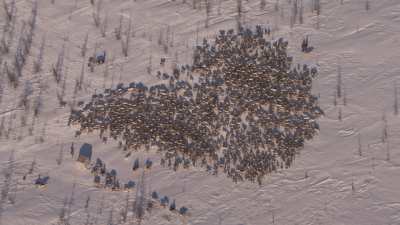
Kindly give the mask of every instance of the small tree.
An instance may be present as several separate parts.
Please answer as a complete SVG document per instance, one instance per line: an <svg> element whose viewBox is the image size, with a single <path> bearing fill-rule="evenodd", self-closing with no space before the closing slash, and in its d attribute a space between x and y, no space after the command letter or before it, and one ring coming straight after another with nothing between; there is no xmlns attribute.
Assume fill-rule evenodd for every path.
<svg viewBox="0 0 400 225"><path fill-rule="evenodd" d="M342 71L340 64L338 67L337 82L336 92L338 97L341 98L342 94L342 73L341 69Z"/></svg>
<svg viewBox="0 0 400 225"><path fill-rule="evenodd" d="M366 0L365 5L366 12L367 11L371 10L370 9L370 1L368 0Z"/></svg>
<svg viewBox="0 0 400 225"><path fill-rule="evenodd" d="M35 61L34 62L34 73L37 73L41 71L42 69L43 59L45 46L46 40L45 35L44 37L43 35L42 40L38 55Z"/></svg>
<svg viewBox="0 0 400 225"><path fill-rule="evenodd" d="M395 82L394 87L394 114L397 115L398 115L399 111L398 98L397 83L398 82Z"/></svg>
<svg viewBox="0 0 400 225"><path fill-rule="evenodd" d="M123 22L123 18L122 11L120 13L119 25L116 29L115 27L115 34L116 40L120 40L121 38L122 26Z"/></svg>
<svg viewBox="0 0 400 225"><path fill-rule="evenodd" d="M59 83L60 82L62 78L62 74L64 63L65 45L65 43L64 43L60 52L58 56L57 61L55 65L53 65L52 69L53 75L57 83Z"/></svg>
<svg viewBox="0 0 400 225"><path fill-rule="evenodd" d="M89 33L86 33L86 35L84 39L84 41L81 48L81 56L84 57L86 56L87 48L88 41L89 37Z"/></svg>
<svg viewBox="0 0 400 225"><path fill-rule="evenodd" d="M206 17L205 24L205 28L208 28L209 24L209 19L211 11L211 1L209 0L205 0L206 8L205 6L206 10Z"/></svg>
<svg viewBox="0 0 400 225"><path fill-rule="evenodd" d="M101 28L100 29L102 37L106 37L106 33L108 24L108 15L107 13L101 25Z"/></svg>
<svg viewBox="0 0 400 225"><path fill-rule="evenodd" d="M126 31L125 37L125 41L124 39L121 39L122 52L125 57L127 57L129 52L130 40L131 31L132 27L132 19L130 15L130 17L128 27Z"/></svg>
<svg viewBox="0 0 400 225"><path fill-rule="evenodd" d="M96 27L99 27L101 23L101 12L103 0L98 0L97 5L96 3L94 10L93 8L92 18L93 16L94 23Z"/></svg>
<svg viewBox="0 0 400 225"><path fill-rule="evenodd" d="M266 4L266 0L260 0L260 9L263 10L265 9Z"/></svg>
<svg viewBox="0 0 400 225"><path fill-rule="evenodd" d="M9 22L10 21L13 19L16 9L16 2L17 1L13 0L9 3L8 4L6 0L3 0L3 4L4 10L6 14L6 18Z"/></svg>
<svg viewBox="0 0 400 225"><path fill-rule="evenodd" d="M59 153L57 160L56 158L57 165L61 165L63 160L64 150L64 145L61 145Z"/></svg>
<svg viewBox="0 0 400 225"><path fill-rule="evenodd" d="M275 11L278 12L279 10L279 0L276 0L274 7Z"/></svg>

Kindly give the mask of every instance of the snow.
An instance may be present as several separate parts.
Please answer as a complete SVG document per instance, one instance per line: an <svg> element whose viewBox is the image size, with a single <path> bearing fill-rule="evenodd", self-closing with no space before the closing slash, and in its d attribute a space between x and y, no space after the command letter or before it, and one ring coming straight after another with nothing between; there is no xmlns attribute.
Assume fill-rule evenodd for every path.
<svg viewBox="0 0 400 225"><path fill-rule="evenodd" d="M236 184L222 175L215 177L199 169L172 171L160 166L158 156L154 151L133 154L127 159L114 140L103 144L96 133L81 135L78 139L74 138L75 128L66 126L70 109L59 107L56 96L57 87L50 71L64 42L63 38L68 37L65 62L68 67L66 100L72 100L75 79L79 77L82 63L88 64L79 54L85 35L89 32L88 55L93 54L96 44L107 51L110 67L105 86L109 87L122 81L126 84L141 81L148 85L159 82L155 75L161 57L166 57L169 63L173 60L177 51L180 64L190 63L192 47L195 43L198 29L198 40L214 37L219 29L235 28L236 2L232 0L222 0L221 15L217 13L218 4L214 1L208 28L204 28L205 8L194 10L189 2L160 0L104 0L102 15L108 14L109 24L106 37L102 37L99 29L94 27L90 2L86 0L66 1L56 0L54 5L48 0L39 0L38 24L31 53L19 87L16 91L7 84L5 74L3 80L4 93L0 106L0 119L6 116L6 128L11 115L18 115L13 122L14 128L9 139L0 138L0 151L1 169L7 168L11 150L15 150L16 161L12 188L18 183L15 203L3 202L0 225L40 225L56 223L65 198L70 197L75 183L74 200L71 210L71 224L84 224L87 214L84 208L87 196L91 197L89 210L93 223L97 217L98 224L105 224L113 208L115 224L120 210L124 207L127 192L114 192L96 188L90 171L69 156L70 142L75 142L75 153L84 142L93 144L93 159L98 157L105 161L108 168L115 168L122 181L139 180L141 171L131 172L133 160L139 156L142 163L149 156L154 162L152 169L145 172L146 192L151 193L154 189L162 196L166 195L176 200L177 208L184 206L189 208L190 215L183 217L158 207L145 217L141 224L249 225L279 224L292 225L316 225L321 224L344 225L400 225L400 152L398 146L400 142L399 117L393 114L394 86L400 71L400 2L396 0L370 0L371 8L367 13L364 0L345 0L342 6L339 1L321 0L320 28L316 30L317 16L310 11L310 0L304 0L304 24L290 28L289 16L292 4L281 0L280 5L284 13L274 11L275 0L268 0L265 10L260 10L258 0L243 1L245 25L268 24L277 29L273 31L274 38L284 37L289 40L289 49L296 62L317 65L320 72L314 83L314 93L320 96L320 105L326 114L319 122L321 131L300 153L292 167L269 176L262 186L246 182ZM19 118L26 113L17 104L23 89L24 80L31 80L35 90L31 100L38 94L39 74L32 74L32 65L44 34L47 41L41 78L47 87L43 94L44 108L35 124L34 136L29 136L27 127L20 126ZM129 15L133 17L134 33L128 58L123 57L120 41L115 40L113 32L118 25L120 12L124 17L124 28L128 23ZM84 90L78 93L77 100L87 100L95 92L103 90L103 65L99 65L92 74L86 67ZM339 105L333 106L333 97L336 86L339 64L342 72L342 79L348 103L343 106L343 98L337 99ZM167 26L174 35L174 45L167 54L157 43L160 31L166 32ZM18 37L22 19L30 16L30 1L20 0L17 3L18 13L15 42ZM306 55L300 51L301 39L309 34L314 51ZM51 176L46 188L38 188L32 185L38 174ZM386 144L381 141L384 124L383 113L387 119L388 137ZM21 180L35 158L37 163L33 174ZM61 145L64 145L63 163L56 165ZM146 71L150 56L152 56L153 71L150 76ZM37 142L46 123L45 143ZM358 134L361 138L362 156L358 153ZM97 213L104 196L104 206L102 214ZM0 10L0 24L4 23L5 14ZM29 112L27 126L31 124L33 112ZM342 112L342 121L337 120L339 108ZM3 175L0 181L0 188L5 186ZM16 43L7 57L12 58ZM390 152L390 161L387 160L387 148ZM136 195L132 191L131 200ZM167 63L166 70L171 66Z"/></svg>

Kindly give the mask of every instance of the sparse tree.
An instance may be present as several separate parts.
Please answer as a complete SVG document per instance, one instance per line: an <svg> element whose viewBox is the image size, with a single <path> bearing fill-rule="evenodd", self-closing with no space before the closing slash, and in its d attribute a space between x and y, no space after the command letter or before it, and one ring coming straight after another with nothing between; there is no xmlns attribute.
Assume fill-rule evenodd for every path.
<svg viewBox="0 0 400 225"><path fill-rule="evenodd" d="M40 86L42 86L40 83L39 87L39 91L38 95L37 95L33 106L34 114L35 117L38 117L41 110L43 104L42 97L42 87Z"/></svg>
<svg viewBox="0 0 400 225"><path fill-rule="evenodd" d="M42 130L41 135L39 138L39 142L42 143L45 141L46 134L47 122L48 121L46 121L43 126Z"/></svg>
<svg viewBox="0 0 400 225"><path fill-rule="evenodd" d="M370 9L370 1L368 0L366 0L365 5L366 12L367 11L371 10Z"/></svg>
<svg viewBox="0 0 400 225"><path fill-rule="evenodd" d="M57 160L56 158L57 165L61 165L63 160L64 150L64 145L61 145L60 148L59 154Z"/></svg>
<svg viewBox="0 0 400 225"><path fill-rule="evenodd" d="M382 133L382 141L383 143L386 142L388 136L388 132L387 123L385 120L384 123Z"/></svg>
<svg viewBox="0 0 400 225"><path fill-rule="evenodd" d="M1 118L0 127L0 137L4 136L3 135L3 134L5 127L5 118L7 117L3 117Z"/></svg>
<svg viewBox="0 0 400 225"><path fill-rule="evenodd" d="M102 37L106 37L106 35L108 24L108 15L107 13L101 25L101 28L100 29Z"/></svg>
<svg viewBox="0 0 400 225"><path fill-rule="evenodd" d="M303 0L300 0L300 4L299 15L299 23L302 24L304 23L304 16L303 18L304 11Z"/></svg>
<svg viewBox="0 0 400 225"><path fill-rule="evenodd" d="M358 152L359 156L362 156L362 149L361 136L359 132L358 137Z"/></svg>
<svg viewBox="0 0 400 225"><path fill-rule="evenodd" d="M125 41L122 37L121 42L123 55L126 57L128 56L130 43L130 37L132 26L132 19L130 15L129 21L128 28L127 28L125 36Z"/></svg>
<svg viewBox="0 0 400 225"><path fill-rule="evenodd" d="M44 35L42 38L42 40L38 55L35 61L34 62L34 73L36 73L41 72L42 68L44 53L46 39Z"/></svg>
<svg viewBox="0 0 400 225"><path fill-rule="evenodd" d="M398 98L397 84L395 81L394 88L394 114L397 115L398 115L399 111Z"/></svg>
<svg viewBox="0 0 400 225"><path fill-rule="evenodd" d="M32 83L28 80L25 82L24 88L22 94L20 98L20 101L19 106L22 107L27 111L29 108L29 96L32 95L33 91Z"/></svg>
<svg viewBox="0 0 400 225"><path fill-rule="evenodd" d="M135 200L133 206L133 212L140 225L140 222L143 218L144 216L146 203L145 190L145 182L144 171L143 171L139 181L138 188L137 186Z"/></svg>
<svg viewBox="0 0 400 225"><path fill-rule="evenodd" d="M62 74L64 63L65 45L65 43L64 43L60 52L58 56L57 61L55 65L53 65L52 70L53 75L57 83L59 83L62 79Z"/></svg>
<svg viewBox="0 0 400 225"><path fill-rule="evenodd" d="M389 142L387 142L386 145L386 161L390 161L390 153Z"/></svg>
<svg viewBox="0 0 400 225"><path fill-rule="evenodd" d="M60 210L59 215L58 221L60 225L62 225L66 224L67 220L66 222L66 210L68 203L68 199L67 195L64 199L63 204Z"/></svg>
<svg viewBox="0 0 400 225"><path fill-rule="evenodd" d="M275 11L278 12L279 10L279 0L276 0L274 7Z"/></svg>
<svg viewBox="0 0 400 225"><path fill-rule="evenodd" d="M81 56L84 57L86 56L87 48L88 41L89 37L89 33L86 33L83 44L82 43L81 52Z"/></svg>
<svg viewBox="0 0 400 225"><path fill-rule="evenodd" d="M206 16L205 24L205 28L208 28L209 24L209 19L211 11L211 1L209 0L205 0Z"/></svg>
<svg viewBox="0 0 400 225"><path fill-rule="evenodd" d="M260 9L263 10L265 9L266 5L266 0L260 0Z"/></svg>
<svg viewBox="0 0 400 225"><path fill-rule="evenodd" d="M242 0L236 0L237 5L236 3L237 14L236 18L237 26L237 30L241 30L240 29L242 25L241 24L242 16L243 8L242 4Z"/></svg>
<svg viewBox="0 0 400 225"><path fill-rule="evenodd" d="M297 0L293 0L293 4L291 12L290 21L290 27L293 28L293 27L296 22L298 11L298 4Z"/></svg>
<svg viewBox="0 0 400 225"><path fill-rule="evenodd" d="M147 69L147 73L150 74L151 74L152 70L152 55L150 55L148 64Z"/></svg>
<svg viewBox="0 0 400 225"><path fill-rule="evenodd" d="M116 29L115 27L115 34L116 40L120 40L122 35L121 36L122 30L123 19L122 10L120 13L119 25Z"/></svg>
<svg viewBox="0 0 400 225"><path fill-rule="evenodd" d="M335 91L333 95L334 100L333 98L334 107L335 106L337 106L337 92Z"/></svg>
<svg viewBox="0 0 400 225"><path fill-rule="evenodd" d="M100 26L101 22L101 12L103 0L98 0L96 4L94 9L93 10L92 16L94 21L95 26L98 27Z"/></svg>
<svg viewBox="0 0 400 225"><path fill-rule="evenodd" d="M341 98L342 96L342 73L341 69L342 71L340 64L338 67L337 82L336 91L338 98Z"/></svg>
<svg viewBox="0 0 400 225"><path fill-rule="evenodd" d="M125 206L121 214L123 224L124 223L127 221L127 217L129 209L129 194L130 194L128 190L125 201Z"/></svg>
<svg viewBox="0 0 400 225"><path fill-rule="evenodd" d="M16 9L16 2L17 1L13 0L10 2L8 4L6 0L3 0L3 4L4 10L6 14L6 18L9 22L10 21L13 19Z"/></svg>

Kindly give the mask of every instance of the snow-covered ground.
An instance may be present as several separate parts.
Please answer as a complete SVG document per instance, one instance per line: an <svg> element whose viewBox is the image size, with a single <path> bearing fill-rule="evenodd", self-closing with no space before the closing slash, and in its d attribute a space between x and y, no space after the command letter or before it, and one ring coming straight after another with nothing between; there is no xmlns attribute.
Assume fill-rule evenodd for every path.
<svg viewBox="0 0 400 225"><path fill-rule="evenodd" d="M117 224L119 213L126 203L126 196L130 195L130 205L136 192L113 192L96 188L89 170L71 158L68 150L73 141L77 150L84 141L94 145L94 158L99 157L107 163L107 167L116 169L121 180L139 180L140 172L131 172L132 161L137 157L143 160L150 155L156 165L145 173L146 192L155 190L176 200L177 206L188 206L191 215L182 217L159 207L146 216L141 224L246 225L280 224L285 225L400 225L400 150L397 146L400 142L399 116L394 115L395 87L400 70L400 0L370 0L370 11L365 9L365 0L327 0L321 0L322 9L320 17L311 12L311 0L304 0L304 23L290 27L290 14L293 0L279 0L279 11L275 11L276 0L269 0L264 10L259 9L260 0L242 0L245 26L260 24L272 26L274 38L282 37L289 40L289 49L296 62L317 65L319 74L314 83L314 93L320 96L320 104L326 115L319 120L321 131L300 153L292 167L269 176L262 186L246 182L236 184L222 175L212 176L203 171L192 169L175 172L161 167L155 153L136 153L126 159L117 142L101 143L97 133L74 138L74 128L67 126L69 107L59 107L56 94L58 88L50 69L65 42L66 48L64 64L66 77L66 100L71 102L75 81L80 76L82 63L87 64L87 59L80 55L85 36L89 34L88 55L101 48L108 52L109 76L104 78L104 65L96 66L94 73L85 68L84 89L77 94L77 100L86 100L94 93L121 82L142 81L147 84L159 82L154 73L158 70L160 57L167 57L167 63L177 58L180 63L190 63L193 45L204 37L211 38L221 29L236 28L236 0L221 0L220 11L217 0L213 0L208 29L205 26L206 8L193 9L191 0L184 4L181 0L104 0L101 11L101 17L109 20L105 38L94 25L92 16L93 8L88 0L64 1L38 0L38 18L33 47L22 77L19 88L15 90L8 85L6 75L2 73L2 85L5 89L0 106L0 119L5 118L5 127L8 128L10 119L14 114L10 138L0 137L0 152L1 170L6 171L11 151L15 149L15 160L9 196L16 196L14 205L5 199L0 207L0 225L43 225L56 223L66 198L74 197L69 212L71 225L85 224L88 213L93 224L106 224L112 210L113 224ZM34 91L30 97L32 103L38 94L40 78L43 86L43 107L32 135L28 132L34 112L25 112L18 105L18 100L23 91L25 81L31 81ZM133 33L128 58L122 55L121 42L115 39L114 30L123 14L125 31L130 15L133 23ZM6 58L11 59L14 53L22 20L30 17L31 0L16 0L17 20L15 43ZM32 74L32 65L38 53L41 40L45 34L46 38L43 72ZM341 70L343 87L346 98L338 98L335 107L334 98L339 70ZM308 34L315 51L308 54L300 53L300 42ZM33 183L38 174L51 176L47 188L36 188ZM168 29L172 44L166 54L158 42L161 31L165 40ZM33 174L22 180L34 159L36 164ZM21 127L20 118L27 115L27 126ZM63 146L64 154L61 165L56 164ZM152 60L152 75L147 74L150 56ZM5 12L0 10L0 24L4 24ZM385 125L386 120L388 138L382 142ZM84 208L87 196L91 198L88 210ZM37 141L45 128L44 143ZM2 175L0 185L4 189L6 179ZM359 153L359 137L361 145L361 157ZM340 111L343 120L337 119ZM103 205L102 214L97 211Z"/></svg>

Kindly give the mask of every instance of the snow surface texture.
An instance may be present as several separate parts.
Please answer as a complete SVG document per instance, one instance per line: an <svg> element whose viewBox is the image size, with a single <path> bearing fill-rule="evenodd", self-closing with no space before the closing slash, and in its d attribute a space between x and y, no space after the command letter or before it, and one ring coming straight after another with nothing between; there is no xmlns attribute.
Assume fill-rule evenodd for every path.
<svg viewBox="0 0 400 225"><path fill-rule="evenodd" d="M66 125L70 109L59 107L56 94L61 88L57 86L50 70L65 42L66 101L72 101L74 82L80 75L82 63L87 64L87 59L80 56L80 49L87 32L89 36L87 56L97 49L106 49L109 61L109 76L104 78L104 65L96 66L93 74L85 67L83 91L78 92L77 100L87 100L93 93L120 82L142 81L148 84L158 82L154 72L158 70L160 57L166 57L169 63L177 57L180 63L189 63L194 43L204 37L213 37L219 29L227 29L236 27L236 1L223 0L218 14L218 1L213 1L208 28L205 27L206 8L192 9L192 1L142 0L103 0L102 17L109 16L106 37L102 37L99 29L94 26L90 1L81 1L39 0L37 26L30 56L27 61L19 87L15 90L6 83L6 75L2 75L3 96L0 106L0 119L4 117L6 129L11 123L10 138L1 137L0 156L3 175L8 170L11 150L15 150L15 160L7 197L0 206L1 225L31 225L56 224L65 198L70 198L73 192L73 201L67 212L71 224L84 224L88 214L92 223L106 224L113 211L113 224L117 224L119 214L125 203L127 192L111 192L94 187L91 173L68 154L70 143L74 142L77 150L84 141L94 145L93 158L99 157L106 162L108 168L115 168L122 181L133 180L138 181L141 173L130 171L134 158L144 159L149 155L155 162L153 169L146 171L145 179L146 193L155 190L176 200L177 207L188 206L190 216L182 217L158 207L145 217L141 224L192 224L253 225L276 224L394 225L400 223L400 165L398 117L394 112L396 76L400 73L399 61L400 57L400 2L396 0L382 0L370 1L370 10L366 10L364 0L325 0L321 0L321 16L311 12L311 1L304 0L304 24L290 25L291 4L285 0L279 0L279 11L275 11L276 0L268 0L265 9L261 10L258 0L242 1L244 26L260 24L272 26L274 38L283 37L289 40L289 50L297 62L318 65L319 75L314 83L314 93L320 94L320 105L326 114L320 121L321 131L302 151L291 168L269 176L262 186L247 182L235 184L223 175L216 177L199 170L182 170L175 172L159 166L159 159L155 153L134 154L126 159L116 143L111 141L106 145L102 144L97 134L83 135L78 139L74 138L74 129ZM33 135L29 135L28 128L32 122L32 111L26 113L17 105L26 80L30 81L34 91L30 98L32 102L38 94L40 78L43 86L43 107L34 127ZM123 56L120 41L116 41L113 33L122 12L125 30L130 16L134 25L128 58ZM10 54L5 56L11 59L15 51L22 19L28 19L31 8L30 0L16 2L17 12L16 36ZM46 38L43 72L32 74L33 62L38 52L43 34ZM168 25L173 38L167 54L157 42L162 31L165 39ZM309 35L315 50L308 54L301 53L300 44L305 35ZM333 105L339 69L341 70L344 95ZM33 183L38 174L51 176L47 188L36 188ZM33 173L23 180L34 158L36 162ZM61 164L57 163L62 146L65 153ZM147 73L150 55L152 59L152 76ZM27 115L27 126L22 128L20 118ZM4 10L0 10L0 23L4 24ZM91 200L87 211L84 207L89 194ZM38 140L46 126L43 144ZM2 176L1 187L6 187L6 176ZM130 205L135 195L134 191L130 196ZM359 136L361 144L361 157L359 153ZM386 124L387 138L383 138Z"/></svg>

